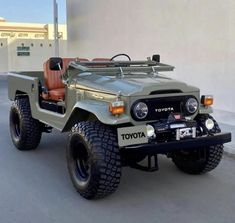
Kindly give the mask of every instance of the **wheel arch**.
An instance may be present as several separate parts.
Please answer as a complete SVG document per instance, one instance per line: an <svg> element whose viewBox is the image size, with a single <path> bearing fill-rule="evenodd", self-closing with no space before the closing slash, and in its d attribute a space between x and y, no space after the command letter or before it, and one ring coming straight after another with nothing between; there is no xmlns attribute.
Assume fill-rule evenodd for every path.
<svg viewBox="0 0 235 223"><path fill-rule="evenodd" d="M106 125L119 125L127 123L130 123L130 116L129 116L125 114L117 117L110 114L108 107L108 103L106 102L98 101L100 102L89 100L83 100L85 101L81 101L77 102L72 111L70 116L66 122L63 129L62 128L62 132L70 131L73 126L77 123L83 121L98 121Z"/></svg>
<svg viewBox="0 0 235 223"><path fill-rule="evenodd" d="M94 114L88 111L78 107L76 107L73 111L62 131L63 132L65 132L70 131L73 126L77 123L82 121L93 120L98 120L97 116Z"/></svg>

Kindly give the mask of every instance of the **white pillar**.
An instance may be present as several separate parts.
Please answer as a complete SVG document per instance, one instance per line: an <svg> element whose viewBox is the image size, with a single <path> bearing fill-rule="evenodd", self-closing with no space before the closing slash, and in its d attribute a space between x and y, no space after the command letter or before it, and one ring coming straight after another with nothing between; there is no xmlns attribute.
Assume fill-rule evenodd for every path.
<svg viewBox="0 0 235 223"><path fill-rule="evenodd" d="M58 29L58 5L56 1L57 0L54 0L54 37L55 45L54 43L55 47L55 57L59 57L59 44Z"/></svg>

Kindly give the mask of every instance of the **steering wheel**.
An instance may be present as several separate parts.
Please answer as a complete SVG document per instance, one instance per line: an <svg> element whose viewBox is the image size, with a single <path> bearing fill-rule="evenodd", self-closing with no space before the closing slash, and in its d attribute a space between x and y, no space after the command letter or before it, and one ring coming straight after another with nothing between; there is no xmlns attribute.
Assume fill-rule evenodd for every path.
<svg viewBox="0 0 235 223"><path fill-rule="evenodd" d="M116 58L122 56L123 56L127 57L130 62L131 60L131 59L129 55L125 54L118 54L114 56L109 60L112 61Z"/></svg>

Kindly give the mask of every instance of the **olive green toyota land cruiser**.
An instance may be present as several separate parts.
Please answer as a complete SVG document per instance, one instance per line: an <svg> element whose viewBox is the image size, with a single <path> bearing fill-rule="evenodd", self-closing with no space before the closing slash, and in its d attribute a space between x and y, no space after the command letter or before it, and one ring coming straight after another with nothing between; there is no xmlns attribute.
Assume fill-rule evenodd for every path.
<svg viewBox="0 0 235 223"><path fill-rule="evenodd" d="M87 199L101 198L114 192L118 186L121 178L122 166L128 166L146 171L153 171L158 170L158 155L167 155L180 170L190 174L201 174L213 170L220 163L223 153L223 144L231 141L231 133L222 133L215 119L211 116L213 100L213 95L200 95L199 89L182 82L176 81L167 76L163 75L164 72L173 71L174 67L160 62L160 56L156 55L143 61L132 61L128 55L120 54L110 58L97 58L91 61L83 58L52 58L44 63L44 72L33 72L11 73L8 78L9 99L13 101L10 111L10 131L13 144L20 150L31 150L38 147L43 132L50 133L54 127L62 132L70 132L66 152L68 169L73 185L80 194ZM125 56L127 60L118 60L119 56Z"/></svg>

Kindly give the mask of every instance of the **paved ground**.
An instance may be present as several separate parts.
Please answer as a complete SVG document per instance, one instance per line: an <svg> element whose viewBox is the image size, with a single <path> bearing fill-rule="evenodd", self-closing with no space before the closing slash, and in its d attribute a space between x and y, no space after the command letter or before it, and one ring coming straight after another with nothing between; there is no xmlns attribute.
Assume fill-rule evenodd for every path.
<svg viewBox="0 0 235 223"><path fill-rule="evenodd" d="M65 154L65 150L67 135L62 135L58 132L54 131L52 135L44 135L41 144L37 150L28 152L20 152L15 149L10 140L8 128L8 111L10 103L7 101L6 84L4 80L0 76L0 223L15 223L19 222L28 223L73 223L77 222L82 223L107 223L134 222L138 223L149 222L157 222L161 223L170 222L217 223L230 223L235 222L235 160L225 156L219 167L212 172L208 174L200 176L191 176L182 173L175 168L171 161L163 157L160 160L160 172L148 173L142 172L128 168L124 168L122 179L119 189L115 194L105 199L96 201L86 201L77 194L71 185L66 168Z"/></svg>

